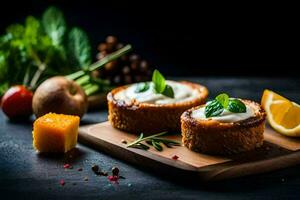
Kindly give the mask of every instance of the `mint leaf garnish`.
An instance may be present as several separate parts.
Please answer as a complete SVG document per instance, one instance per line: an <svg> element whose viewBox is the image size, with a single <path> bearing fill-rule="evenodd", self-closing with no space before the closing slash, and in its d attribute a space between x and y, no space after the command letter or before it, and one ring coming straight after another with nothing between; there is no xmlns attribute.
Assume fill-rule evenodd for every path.
<svg viewBox="0 0 300 200"><path fill-rule="evenodd" d="M164 77L158 70L154 70L152 77L152 81L154 85L154 88L157 93L162 94L168 97L173 98L174 98L174 92L172 87L166 84L165 78Z"/></svg>
<svg viewBox="0 0 300 200"><path fill-rule="evenodd" d="M147 91L150 87L150 84L147 82L141 82L143 83L139 83L136 88L135 91L135 93L139 93Z"/></svg>
<svg viewBox="0 0 300 200"><path fill-rule="evenodd" d="M230 112L237 113L244 113L246 112L246 108L245 104L241 101L237 99L230 99L229 102L228 109Z"/></svg>
<svg viewBox="0 0 300 200"><path fill-rule="evenodd" d="M221 93L223 94L219 94L215 99L226 109L227 109L229 102L229 96L225 93Z"/></svg>
<svg viewBox="0 0 300 200"><path fill-rule="evenodd" d="M152 81L154 84L154 88L157 93L162 93L165 89L166 85L164 76L157 70L154 70L152 77Z"/></svg>
<svg viewBox="0 0 300 200"><path fill-rule="evenodd" d="M224 109L222 105L219 101L215 99L215 100L212 101L207 104L205 108L205 114L206 118L211 117L217 116L221 114L222 113Z"/></svg>
<svg viewBox="0 0 300 200"><path fill-rule="evenodd" d="M233 113L245 113L246 111L246 106L243 102L238 99L230 98L229 97L226 93L221 93L223 94L220 94L212 101L207 104L205 108L205 114L206 118L217 116L221 115L221 114L223 111L225 109Z"/></svg>
<svg viewBox="0 0 300 200"><path fill-rule="evenodd" d="M168 97L173 98L174 98L174 92L171 86L167 85L166 85L165 89L162 94Z"/></svg>

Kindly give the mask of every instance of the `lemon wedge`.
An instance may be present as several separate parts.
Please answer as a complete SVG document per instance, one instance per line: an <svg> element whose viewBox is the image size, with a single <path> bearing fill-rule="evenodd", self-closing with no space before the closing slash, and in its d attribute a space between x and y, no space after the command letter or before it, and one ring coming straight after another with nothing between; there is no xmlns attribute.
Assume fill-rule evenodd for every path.
<svg viewBox="0 0 300 200"><path fill-rule="evenodd" d="M300 106L294 102L291 101L270 90L265 90L262 97L261 103L267 114L267 118L270 125L277 131L282 134L289 136L296 137L300 137Z"/></svg>

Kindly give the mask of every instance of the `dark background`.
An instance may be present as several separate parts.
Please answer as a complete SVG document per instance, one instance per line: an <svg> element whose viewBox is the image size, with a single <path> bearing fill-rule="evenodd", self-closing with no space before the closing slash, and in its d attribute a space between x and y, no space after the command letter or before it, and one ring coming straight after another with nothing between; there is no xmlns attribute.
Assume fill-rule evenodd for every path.
<svg viewBox="0 0 300 200"><path fill-rule="evenodd" d="M94 1L32 0L24 1L10 0L1 3L0 12L0 33L4 33L5 27L14 22L22 22L27 15L41 16L42 12L50 5L54 5L62 9L66 17L68 25L72 26L76 25L81 27L88 32L92 42L95 56L97 44L103 41L107 35L115 35L120 38L121 42L132 44L138 54L147 59L157 68L168 75L206 76L227 75L250 76L298 76L292 69L299 66L299 55L294 49L299 48L298 41L299 35L299 24L296 20L296 6L270 3L265 5L259 3L242 5L237 3L227 4L221 4L214 1L212 6L193 1L152 1L148 0L142 1Z"/></svg>

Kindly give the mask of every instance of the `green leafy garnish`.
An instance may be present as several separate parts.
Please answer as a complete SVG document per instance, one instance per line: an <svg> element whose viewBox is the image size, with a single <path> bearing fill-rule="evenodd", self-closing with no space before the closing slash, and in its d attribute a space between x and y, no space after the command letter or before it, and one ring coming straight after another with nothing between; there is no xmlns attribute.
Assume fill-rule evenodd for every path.
<svg viewBox="0 0 300 200"><path fill-rule="evenodd" d="M174 98L174 92L171 86L167 85L166 86L162 94L169 97Z"/></svg>
<svg viewBox="0 0 300 200"><path fill-rule="evenodd" d="M26 18L24 24L13 24L7 27L6 32L0 36L0 97L12 85L22 84L33 90L43 81L48 78L57 75L65 75L70 74L66 77L80 84L88 96L96 93L109 91L112 87L108 81L91 76L91 72L102 67L106 64L121 57L133 49L130 44L120 49L107 55L99 61L92 63L91 48L87 34L82 30L78 28L68 29L63 14L58 8L50 7L44 13L41 19L30 16Z"/></svg>
<svg viewBox="0 0 300 200"><path fill-rule="evenodd" d="M45 12L42 17L42 21L44 29L47 34L51 39L54 45L57 45L55 46L62 44L66 30L66 23L63 14L60 10L55 7L49 7Z"/></svg>
<svg viewBox="0 0 300 200"><path fill-rule="evenodd" d="M231 112L236 113L242 113L246 112L246 107L244 103L238 99L230 98L229 97L227 94L223 93L219 95L212 101L208 102L208 103L205 108L205 114L206 118L217 116L219 116L224 110L225 109Z"/></svg>
<svg viewBox="0 0 300 200"><path fill-rule="evenodd" d="M163 138L160 137L164 135L168 132L162 132L160 133L146 137L145 138L142 132L139 137L134 141L131 143L127 145L127 147L143 149L143 150L147 150L151 147L147 146L149 145L154 147L157 151L162 151L163 149L163 145L162 147L161 143L165 145L166 147L171 148L172 146L176 146L180 145L180 142ZM141 142L146 142L148 145L145 144Z"/></svg>
<svg viewBox="0 0 300 200"><path fill-rule="evenodd" d="M221 114L223 112L224 108L220 102L216 99L212 101L207 104L205 108L205 114L206 118L211 117L217 116Z"/></svg>
<svg viewBox="0 0 300 200"><path fill-rule="evenodd" d="M152 81L154 84L154 88L157 93L162 93L165 89L166 85L164 76L157 70L154 70L152 77Z"/></svg>
<svg viewBox="0 0 300 200"><path fill-rule="evenodd" d="M154 88L157 93L162 94L168 97L173 98L174 98L174 92L172 87L166 84L165 78L164 77L158 70L154 70L152 77L152 81L154 85Z"/></svg>
<svg viewBox="0 0 300 200"><path fill-rule="evenodd" d="M162 151L163 149L163 147L161 146L159 141L151 140L153 141L151 141L154 148L158 151Z"/></svg>
<svg viewBox="0 0 300 200"><path fill-rule="evenodd" d="M87 67L91 64L92 60L91 51L91 47L87 34L81 29L76 27L72 29L71 30L68 36L68 49L72 59L72 65L82 67L83 69L87 69Z"/></svg>
<svg viewBox="0 0 300 200"><path fill-rule="evenodd" d="M245 113L246 111L246 107L244 103L237 99L230 99L229 102L228 109L230 112L237 113Z"/></svg>
<svg viewBox="0 0 300 200"><path fill-rule="evenodd" d="M2 83L0 83L0 94L6 93L4 92L9 88L9 84L6 82Z"/></svg>
<svg viewBox="0 0 300 200"><path fill-rule="evenodd" d="M223 94L219 94L215 99L225 108L227 108L229 101L229 96L225 93L221 93Z"/></svg>
<svg viewBox="0 0 300 200"><path fill-rule="evenodd" d="M150 87L150 84L147 82L143 82L141 83L140 83L136 86L135 93L139 93L147 91Z"/></svg>

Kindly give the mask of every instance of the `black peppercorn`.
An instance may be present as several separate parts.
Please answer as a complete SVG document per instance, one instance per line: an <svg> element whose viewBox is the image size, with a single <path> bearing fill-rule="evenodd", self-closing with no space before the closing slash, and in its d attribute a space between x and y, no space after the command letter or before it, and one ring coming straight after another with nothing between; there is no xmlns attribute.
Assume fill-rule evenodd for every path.
<svg viewBox="0 0 300 200"><path fill-rule="evenodd" d="M119 174L119 169L117 167L113 167L112 170L113 177L114 176L118 176Z"/></svg>
<svg viewBox="0 0 300 200"><path fill-rule="evenodd" d="M95 173L99 171L99 166L97 165L93 165L91 168L94 173L95 171Z"/></svg>

